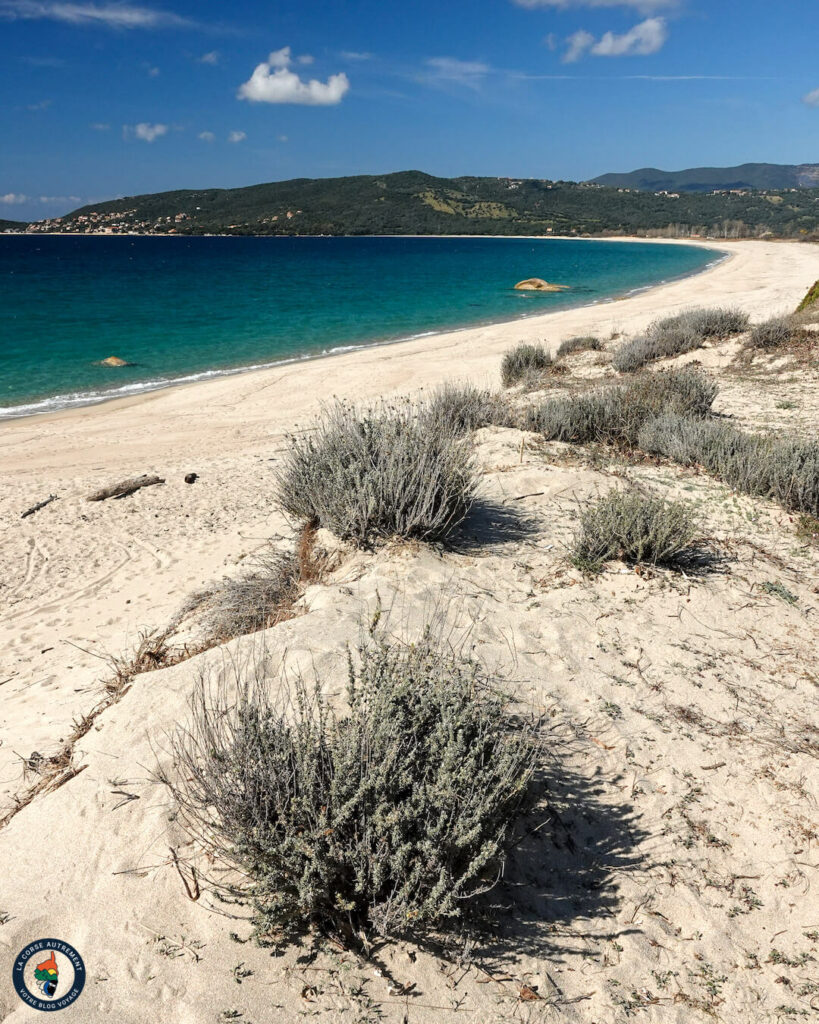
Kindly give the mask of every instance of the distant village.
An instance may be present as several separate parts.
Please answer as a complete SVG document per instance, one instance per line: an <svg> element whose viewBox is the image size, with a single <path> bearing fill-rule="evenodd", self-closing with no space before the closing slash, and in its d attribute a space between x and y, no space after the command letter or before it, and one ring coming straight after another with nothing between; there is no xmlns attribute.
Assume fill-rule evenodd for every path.
<svg viewBox="0 0 819 1024"><path fill-rule="evenodd" d="M100 212L46 219L29 224L22 233L61 233L106 235L129 234L186 234L191 233L184 228L192 226L196 221L189 213L183 212L151 219L137 219L137 209L104 213ZM302 210L288 211L284 214L263 218L253 224L273 224L282 219L289 221L301 214ZM226 225L226 230L239 229L245 225L237 224Z"/></svg>

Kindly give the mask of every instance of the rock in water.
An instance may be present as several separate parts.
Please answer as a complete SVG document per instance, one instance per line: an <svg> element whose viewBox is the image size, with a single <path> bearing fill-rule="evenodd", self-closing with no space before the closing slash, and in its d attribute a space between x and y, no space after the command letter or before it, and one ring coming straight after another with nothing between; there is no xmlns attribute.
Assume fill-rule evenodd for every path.
<svg viewBox="0 0 819 1024"><path fill-rule="evenodd" d="M519 282L514 286L515 290L557 292L568 289L568 286L553 284L539 278L531 278Z"/></svg>
<svg viewBox="0 0 819 1024"><path fill-rule="evenodd" d="M123 367L133 365L116 356L110 356L98 362L97 365L112 367Z"/></svg>

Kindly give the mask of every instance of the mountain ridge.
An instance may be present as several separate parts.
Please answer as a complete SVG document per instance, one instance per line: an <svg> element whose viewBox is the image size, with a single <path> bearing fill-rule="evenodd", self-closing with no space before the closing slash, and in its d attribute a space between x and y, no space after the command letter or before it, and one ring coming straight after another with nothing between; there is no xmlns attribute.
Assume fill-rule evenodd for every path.
<svg viewBox="0 0 819 1024"><path fill-rule="evenodd" d="M701 167L689 168L678 171L666 171L651 167L623 173L608 173L590 180L594 183L607 187L626 188L635 188L642 191L671 191L704 192L719 190L743 189L764 190L768 189L783 190L790 188L819 188L819 164L784 165L765 163L747 163L731 167Z"/></svg>

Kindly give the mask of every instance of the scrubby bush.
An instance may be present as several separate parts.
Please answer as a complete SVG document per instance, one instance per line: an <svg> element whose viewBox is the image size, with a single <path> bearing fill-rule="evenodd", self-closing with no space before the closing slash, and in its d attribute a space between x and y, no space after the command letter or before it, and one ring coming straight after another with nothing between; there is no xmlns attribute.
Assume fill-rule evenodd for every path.
<svg viewBox="0 0 819 1024"><path fill-rule="evenodd" d="M298 560L294 553L278 553L262 557L242 575L223 579L207 592L195 596L194 605L205 608L205 621L208 634L214 638L223 641L270 627L288 615L299 591L300 574Z"/></svg>
<svg viewBox="0 0 819 1024"><path fill-rule="evenodd" d="M787 345L796 332L794 325L790 318L786 316L772 318L755 326L751 331L744 345L745 349L760 350L772 350Z"/></svg>
<svg viewBox="0 0 819 1024"><path fill-rule="evenodd" d="M501 379L504 387L510 387L522 383L530 386L537 382L553 365L553 359L543 346L538 344L521 343L505 354L501 367Z"/></svg>
<svg viewBox="0 0 819 1024"><path fill-rule="evenodd" d="M697 523L687 504L642 495L635 491L624 492L612 491L584 510L572 552L572 563L585 571L598 572L608 560L617 559L633 563L670 564L678 561L691 544L697 532Z"/></svg>
<svg viewBox="0 0 819 1024"><path fill-rule="evenodd" d="M572 354L587 351L600 351L604 348L600 339L594 336L581 336L564 340L557 349L557 357L563 357Z"/></svg>
<svg viewBox="0 0 819 1024"><path fill-rule="evenodd" d="M475 896L491 888L498 877L516 820L524 807L538 752L535 725L510 722L506 700L491 687L480 665L446 649L429 633L412 646L370 637L350 662L347 712L332 713L317 685L311 691L299 680L274 703L267 681L238 679L238 693L200 683L193 696L191 722L174 740L174 773L161 776L176 797L182 823L203 846L223 879L225 866L239 871L239 881L220 886L232 898L251 903L258 937L281 943L309 929L358 943L362 933L397 936L437 928L461 916Z"/></svg>
<svg viewBox="0 0 819 1024"><path fill-rule="evenodd" d="M618 372L630 373L655 360L677 356L700 348L708 340L729 337L747 329L749 318L743 311L725 308L696 308L653 322L644 335L627 342L614 354L613 365Z"/></svg>
<svg viewBox="0 0 819 1024"><path fill-rule="evenodd" d="M524 428L541 432L547 439L578 443L601 442L636 446L641 426L664 411L695 416L708 415L717 393L717 385L705 374L691 366L643 376L625 385L601 389L574 396L548 401L527 411Z"/></svg>
<svg viewBox="0 0 819 1024"><path fill-rule="evenodd" d="M650 453L664 456L685 465L698 464L736 490L748 494L773 498L790 510L815 514L819 513L819 443L799 439L747 434L730 424L715 420L695 420L685 416L667 414L646 422L638 435L638 446Z"/></svg>
<svg viewBox="0 0 819 1024"><path fill-rule="evenodd" d="M296 519L327 527L339 537L365 546L390 537L442 540L465 518L473 500L476 486L476 471L469 443L453 425L445 426L442 413L437 420L420 408L403 401L390 409L383 405L360 412L340 403L327 409L312 432L290 438L290 449L277 476L277 493L282 509Z"/></svg>
<svg viewBox="0 0 819 1024"><path fill-rule="evenodd" d="M421 415L428 417L431 423L437 428L459 434L465 434L490 425L506 426L510 419L509 405L503 395L478 388L469 384L447 383L432 393L422 406Z"/></svg>

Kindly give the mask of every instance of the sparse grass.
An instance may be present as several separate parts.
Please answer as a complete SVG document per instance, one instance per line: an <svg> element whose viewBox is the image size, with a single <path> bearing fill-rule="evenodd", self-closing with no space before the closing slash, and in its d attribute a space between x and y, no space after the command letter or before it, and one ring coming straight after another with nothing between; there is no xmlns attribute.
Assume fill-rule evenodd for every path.
<svg viewBox="0 0 819 1024"><path fill-rule="evenodd" d="M298 520L328 528L339 537L363 546L394 537L431 541L444 540L464 518L473 501L477 477L471 447L456 424L444 420L454 415L453 403L442 402L436 415L404 401L392 406L380 406L360 412L340 403L325 410L314 431L290 438L290 450L277 476L277 493L282 509Z"/></svg>
<svg viewBox="0 0 819 1024"><path fill-rule="evenodd" d="M665 409L694 416L704 416L709 412L717 392L717 387L707 375L696 369L686 367L638 377L625 385L596 390L575 396L551 400L527 410L523 424L524 428L541 432L547 439L578 443L601 442L635 447L639 433L646 421L657 416Z"/></svg>
<svg viewBox="0 0 819 1024"><path fill-rule="evenodd" d="M588 351L603 351L603 345L600 339L594 336L581 336L564 340L557 349L557 357L564 357L573 354Z"/></svg>
<svg viewBox="0 0 819 1024"><path fill-rule="evenodd" d="M817 516L804 513L798 518L796 529L796 536L814 544L819 544L819 519Z"/></svg>
<svg viewBox="0 0 819 1024"><path fill-rule="evenodd" d="M749 317L740 310L725 308L698 308L685 311L677 315L659 320L651 324L644 335L627 342L614 354L613 365L618 372L631 373L653 361L664 358L668 358L696 350L709 340L729 337L748 329Z"/></svg>
<svg viewBox="0 0 819 1024"><path fill-rule="evenodd" d="M535 726L509 720L506 701L493 687L480 665L446 646L429 631L411 646L370 634L350 660L347 711L333 714L319 688L283 681L275 704L268 680L242 674L213 688L201 680L192 697L190 725L175 736L173 775L160 775L176 797L182 821L213 859L219 878L225 865L240 872L241 882L213 884L224 896L252 904L259 939L281 943L310 929L355 945L363 932L390 935L421 933L461 917L471 900L495 884L514 825L524 804L538 751Z"/></svg>
<svg viewBox="0 0 819 1024"><path fill-rule="evenodd" d="M645 496L635 491L612 491L584 510L572 552L572 563L583 571L595 573L600 572L607 561L618 559L635 564L673 565L690 546L697 532L697 523L688 505Z"/></svg>
<svg viewBox="0 0 819 1024"><path fill-rule="evenodd" d="M779 582L766 581L761 585L760 589L765 593L771 596L774 596L788 604L795 605L798 603L798 598L783 584Z"/></svg>
<svg viewBox="0 0 819 1024"><path fill-rule="evenodd" d="M553 359L543 346L538 344L521 343L505 354L501 367L501 378L503 386L508 388L518 384L523 384L530 387L543 377L553 366Z"/></svg>

